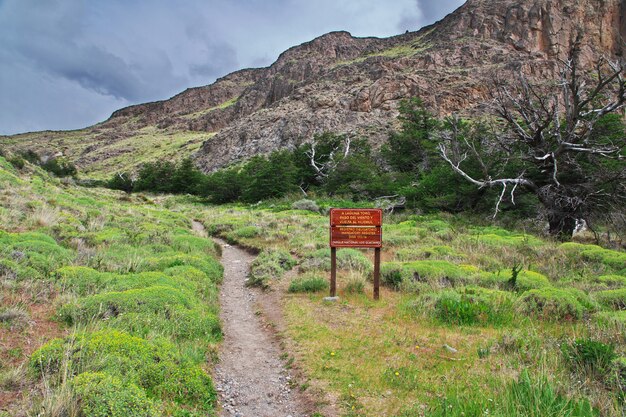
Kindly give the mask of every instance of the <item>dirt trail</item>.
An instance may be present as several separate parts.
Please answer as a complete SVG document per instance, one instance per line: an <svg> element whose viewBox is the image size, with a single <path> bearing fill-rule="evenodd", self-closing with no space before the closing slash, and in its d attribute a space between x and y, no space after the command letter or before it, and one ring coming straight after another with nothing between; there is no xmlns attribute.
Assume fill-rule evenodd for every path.
<svg viewBox="0 0 626 417"><path fill-rule="evenodd" d="M258 300L262 296L258 290L245 287L245 282L253 256L220 240L216 240L222 247L222 263L224 267L224 279L220 293L221 317L223 326L224 340L221 347L219 364L215 367L214 376L222 408L220 415L224 417L302 417L307 416L307 402L296 390L291 388L292 377L280 358L282 352L271 332L263 322L257 304Z"/></svg>

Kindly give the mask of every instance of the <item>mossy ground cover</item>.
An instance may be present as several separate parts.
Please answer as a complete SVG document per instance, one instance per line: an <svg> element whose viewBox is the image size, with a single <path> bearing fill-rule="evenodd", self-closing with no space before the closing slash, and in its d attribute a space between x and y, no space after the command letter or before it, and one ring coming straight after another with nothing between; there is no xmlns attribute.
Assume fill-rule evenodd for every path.
<svg viewBox="0 0 626 417"><path fill-rule="evenodd" d="M622 303L625 273L616 261L624 252L581 244L562 245L521 230L508 230L491 226L481 227L459 216L386 216L383 231L382 300L374 303L371 293L373 251L338 249L338 291L341 302L333 304L322 302L328 289L314 283L329 275L328 216L295 210L279 201L251 209L241 206L213 208L200 213L214 234L259 251L288 251L297 257L299 274L293 278L285 309L289 335L297 346L296 361L311 379L311 385L335 393L344 416L398 416L525 415L619 416L624 412L623 386L610 382L620 359L626 355L626 341ZM601 378L590 378L572 369L561 347L583 338L614 347L615 357Z"/></svg>
<svg viewBox="0 0 626 417"><path fill-rule="evenodd" d="M17 355L16 360L26 363L23 381L10 388L24 391L23 402L6 411L11 415L75 415L110 416L211 415L215 405L215 393L206 361L221 338L216 289L222 279L222 268L217 259L218 249L210 239L195 236L191 231L191 219L186 212L195 203L174 199L152 200L144 196L131 197L105 190L79 188L65 184L34 167L16 173L0 158L0 178L9 178L0 194L2 208L0 238L0 297L7 306L2 328L3 337L30 326L43 313L65 336L49 340L40 337L41 346L33 352L17 345L2 351L1 376L13 372L4 359ZM59 410L57 414L49 414L51 409Z"/></svg>

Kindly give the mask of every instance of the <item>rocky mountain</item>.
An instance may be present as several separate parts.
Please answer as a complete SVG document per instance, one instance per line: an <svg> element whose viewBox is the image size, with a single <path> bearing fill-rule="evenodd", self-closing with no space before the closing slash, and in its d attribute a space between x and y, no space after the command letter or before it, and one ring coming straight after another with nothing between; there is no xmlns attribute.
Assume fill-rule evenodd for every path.
<svg viewBox="0 0 626 417"><path fill-rule="evenodd" d="M434 112L442 115L452 112L476 112L487 99L490 86L495 76L507 78L519 70L530 77L546 79L554 77L555 59L563 58L576 32L584 32L584 56L589 65L600 54L616 58L624 53L626 29L626 0L470 0L442 21L417 31L389 38L356 38L345 32L332 32L286 51L268 68L241 70L226 76L207 86L189 89L168 100L134 106L116 111L108 120L85 131L82 140L62 141L63 135L47 133L28 137L30 141L45 140L47 146L57 146L80 166L88 166L137 150L132 141L140 131L176 144L173 154L193 152L198 165L207 172L258 154L263 154L311 140L314 134L329 131L368 138L375 144L382 143L395 126L398 106L402 99L420 96ZM183 142L170 139L180 134ZM10 142L20 145L20 140L12 138Z"/></svg>

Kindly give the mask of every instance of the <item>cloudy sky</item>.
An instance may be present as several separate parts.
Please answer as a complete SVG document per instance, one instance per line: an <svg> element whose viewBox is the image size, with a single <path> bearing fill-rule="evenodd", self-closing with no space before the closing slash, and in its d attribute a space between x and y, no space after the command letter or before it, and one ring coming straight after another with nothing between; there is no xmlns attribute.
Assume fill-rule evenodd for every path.
<svg viewBox="0 0 626 417"><path fill-rule="evenodd" d="M0 135L31 131L81 128L106 119L114 110L133 104L169 98L188 87L210 84L217 78L237 69L270 65L282 51L333 30L347 30L355 36L389 36L420 28L441 18L462 4L463 0L116 0L0 0Z"/></svg>

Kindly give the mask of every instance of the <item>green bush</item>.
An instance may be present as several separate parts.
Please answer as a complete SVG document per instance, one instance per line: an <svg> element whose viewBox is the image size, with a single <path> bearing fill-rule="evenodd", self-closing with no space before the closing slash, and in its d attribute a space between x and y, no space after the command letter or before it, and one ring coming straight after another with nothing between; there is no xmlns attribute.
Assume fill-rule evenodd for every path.
<svg viewBox="0 0 626 417"><path fill-rule="evenodd" d="M159 271L178 266L188 266L193 267L203 272L209 279L215 283L221 283L223 275L223 266L217 261L211 257L203 256L202 257L193 255L183 254L176 252L168 253L170 252L151 257L146 259L146 270Z"/></svg>
<svg viewBox="0 0 626 417"><path fill-rule="evenodd" d="M243 239L245 238L250 239L256 237L261 233L259 228L255 226L244 226L234 230L231 234L235 236L236 238Z"/></svg>
<svg viewBox="0 0 626 417"><path fill-rule="evenodd" d="M81 411L85 416L96 417L157 417L161 415L153 401L147 398L145 391L131 383L125 384L118 378L99 372L85 372L75 377L71 382L76 396L79 401Z"/></svg>
<svg viewBox="0 0 626 417"><path fill-rule="evenodd" d="M373 271L373 266L371 261L360 251L356 249L346 248L337 249L337 267L344 270L361 272L365 275L370 275Z"/></svg>
<svg viewBox="0 0 626 417"><path fill-rule="evenodd" d="M596 245L588 245L571 242L567 242L560 245L560 247L569 257L576 257L580 256L583 260L601 263L613 269L623 275L621 271L626 270L626 253L603 248Z"/></svg>
<svg viewBox="0 0 626 417"><path fill-rule="evenodd" d="M178 307L191 308L193 304L188 295L181 291L168 286L154 286L145 288L133 289L122 291L113 291L85 297L72 304L66 304L61 308L59 313L69 324L83 322L92 319L106 319L113 318L126 313L140 313L152 315L157 314L162 311L170 311Z"/></svg>
<svg viewBox="0 0 626 417"><path fill-rule="evenodd" d="M405 263L395 262L381 264L381 282L387 285L397 288L403 283L416 282L422 282L437 286L443 287L452 286L456 284L468 275L463 269L456 265L446 261L436 260L424 260Z"/></svg>
<svg viewBox="0 0 626 417"><path fill-rule="evenodd" d="M596 278L595 281L599 283L607 285L609 287L626 287L626 276L616 275L603 275Z"/></svg>
<svg viewBox="0 0 626 417"><path fill-rule="evenodd" d="M105 186L111 189L123 191L130 194L133 190L135 181L133 179L131 173L127 172L119 172L114 174L106 183Z"/></svg>
<svg viewBox="0 0 626 417"><path fill-rule="evenodd" d="M601 380L608 376L613 362L617 357L614 346L592 339L579 339L573 342L562 345L562 352L568 364L572 370L583 374L592 376Z"/></svg>
<svg viewBox="0 0 626 417"><path fill-rule="evenodd" d="M383 263L380 268L380 277L381 283L395 289L399 289L404 277L403 264L398 262L392 262L388 263Z"/></svg>
<svg viewBox="0 0 626 417"><path fill-rule="evenodd" d="M307 275L293 280L289 285L288 292L293 293L310 293L317 292L328 289L329 284L327 279L316 275Z"/></svg>
<svg viewBox="0 0 626 417"><path fill-rule="evenodd" d="M127 388L131 383L144 390L150 398L156 398L182 406L186 409L211 412L215 403L216 395L210 378L199 366L180 356L176 347L162 339L147 340L114 330L104 330L91 333L83 333L63 339L53 339L32 354L29 363L36 376L58 376L61 383L60 370L67 366L69 375L79 375L85 372L100 372L117 379ZM87 383L91 377L85 377Z"/></svg>
<svg viewBox="0 0 626 417"><path fill-rule="evenodd" d="M152 338L156 336L166 336L178 341L188 341L195 342L199 340L208 341L219 341L222 336L220 322L216 312L197 308L190 310L178 307L173 307L153 314L137 313L133 312L122 314L103 323L108 327L128 332L133 335L145 338Z"/></svg>
<svg viewBox="0 0 626 417"><path fill-rule="evenodd" d="M76 166L72 163L62 158L50 158L45 163L41 163L41 167L47 171L53 173L55 176L60 177L74 176L77 174L77 170Z"/></svg>
<svg viewBox="0 0 626 417"><path fill-rule="evenodd" d="M272 280L278 280L287 271L294 267L297 262L289 253L283 250L268 250L260 253L255 260L251 263L249 276L248 285L266 288L270 286Z"/></svg>
<svg viewBox="0 0 626 417"><path fill-rule="evenodd" d="M25 164L26 161L21 157L19 156L14 156L10 158L9 157L8 161L14 167L20 170L24 168Z"/></svg>
<svg viewBox="0 0 626 417"><path fill-rule="evenodd" d="M399 249L396 253L396 258L401 261L406 262L414 261L422 259L449 259L460 260L464 258L464 255L458 253L449 246L443 245L436 245L438 246L407 248Z"/></svg>
<svg viewBox="0 0 626 417"><path fill-rule="evenodd" d="M470 287L459 291L450 290L441 292L434 295L427 296L433 298L434 305L433 313L437 319L445 323L460 325L499 325L506 324L512 321L514 316L513 301L510 294L502 291Z"/></svg>
<svg viewBox="0 0 626 417"><path fill-rule="evenodd" d="M515 285L515 289L518 291L523 292L533 289L545 288L551 286L550 282L547 277L537 272L532 271L528 270L523 270L518 273ZM502 271L502 275L506 275L506 272ZM510 271L508 271L510 277Z"/></svg>
<svg viewBox="0 0 626 417"><path fill-rule="evenodd" d="M585 309L573 294L567 290L549 287L543 288L530 290L522 294L518 302L518 308L521 313L537 318L549 321L555 321L562 320L569 321L581 319Z"/></svg>
<svg viewBox="0 0 626 417"><path fill-rule="evenodd" d="M221 281L221 275L219 280L211 279L207 274L192 266L174 266L164 270L163 273L169 276L175 277L180 280L184 280L186 282L195 284L196 292L200 295L207 301L211 301L211 304L217 304L217 287L214 283Z"/></svg>
<svg viewBox="0 0 626 417"><path fill-rule="evenodd" d="M320 209L316 202L312 200L304 199L293 202L291 207L295 210L300 210L311 211L317 213L319 213Z"/></svg>
<svg viewBox="0 0 626 417"><path fill-rule="evenodd" d="M621 288L619 289L602 291L595 293L595 299L602 305L608 308L616 310L626 310L626 288Z"/></svg>
<svg viewBox="0 0 626 417"><path fill-rule="evenodd" d="M93 294L103 289L112 278L114 274L100 272L88 267L78 266L66 266L57 270L55 274L56 281L60 286L62 291L72 291L79 295Z"/></svg>

